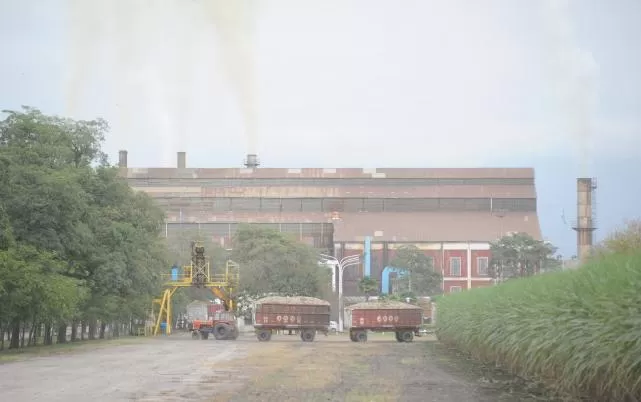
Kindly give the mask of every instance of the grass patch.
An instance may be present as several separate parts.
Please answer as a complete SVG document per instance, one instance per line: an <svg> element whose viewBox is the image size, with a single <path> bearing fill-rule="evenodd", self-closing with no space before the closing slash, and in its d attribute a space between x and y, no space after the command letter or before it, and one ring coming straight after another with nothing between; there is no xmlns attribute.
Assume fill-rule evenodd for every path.
<svg viewBox="0 0 641 402"><path fill-rule="evenodd" d="M633 255L610 255L584 265L580 269L510 281L495 287L477 289L441 298L438 305L437 335L441 341L486 362L492 362L524 377L539 380L556 391L578 397L588 396L592 400L641 400L641 275L641 254Z"/></svg>
<svg viewBox="0 0 641 402"><path fill-rule="evenodd" d="M8 349L0 352L0 364L22 360L35 357L42 357L85 351L95 350L101 348L129 344L139 343L150 339L143 337L128 336L114 339L102 340L89 340L65 343L61 344L45 345L32 346L18 349Z"/></svg>

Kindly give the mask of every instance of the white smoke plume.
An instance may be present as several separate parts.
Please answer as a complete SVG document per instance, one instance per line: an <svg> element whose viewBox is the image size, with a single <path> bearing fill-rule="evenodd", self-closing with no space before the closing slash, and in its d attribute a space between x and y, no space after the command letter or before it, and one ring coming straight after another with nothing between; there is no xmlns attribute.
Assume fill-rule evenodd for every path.
<svg viewBox="0 0 641 402"><path fill-rule="evenodd" d="M225 66L235 88L243 115L247 139L248 153L256 153L257 119L257 92L255 62L254 22L256 7L254 0L198 0L206 12L206 16L214 23L218 34L221 53L221 59Z"/></svg>
<svg viewBox="0 0 641 402"><path fill-rule="evenodd" d="M247 136L249 152L255 152L256 117L253 43L251 39L252 5L244 0L225 1L213 0L165 0L161 1L137 0L67 0L69 19L68 27L69 75L66 85L66 114L75 115L81 112L83 102L92 97L107 98L116 112L111 118L112 126L123 132L118 134L137 136L161 148L164 165L175 163L175 154L185 144L191 128L194 92L202 89L196 86L195 70L211 70L211 54L215 55L219 64L227 68L238 98ZM87 88L96 83L97 76L110 93L91 94Z"/></svg>
<svg viewBox="0 0 641 402"><path fill-rule="evenodd" d="M580 165L580 175L587 175L588 165L592 158L593 122L594 113L598 100L598 82L599 68L591 52L580 47L573 37L572 22L570 15L570 2L566 0L547 0L544 5L544 15L549 41L548 45L550 60L550 70L553 80L552 84L558 101L563 121L572 138L571 143L575 148Z"/></svg>

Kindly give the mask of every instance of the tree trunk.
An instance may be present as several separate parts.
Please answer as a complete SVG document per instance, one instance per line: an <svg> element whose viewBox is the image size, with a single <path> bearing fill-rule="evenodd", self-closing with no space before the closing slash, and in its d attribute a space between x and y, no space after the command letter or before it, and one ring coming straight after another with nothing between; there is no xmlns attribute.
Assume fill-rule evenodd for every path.
<svg viewBox="0 0 641 402"><path fill-rule="evenodd" d="M58 328L57 341L57 343L62 344L66 343L67 341L67 325L66 323L64 324L60 324Z"/></svg>
<svg viewBox="0 0 641 402"><path fill-rule="evenodd" d="M14 320L12 324L11 330L11 334L10 343L9 349L18 349L20 346L20 323L18 320Z"/></svg>
<svg viewBox="0 0 641 402"><path fill-rule="evenodd" d="M33 322L29 331L29 335L28 344L30 346L34 346L36 343L35 333L36 331L36 327L38 324L34 322L34 324Z"/></svg>
<svg viewBox="0 0 641 402"><path fill-rule="evenodd" d="M25 346L25 335L27 326L26 321L22 324L21 335L21 347L24 348Z"/></svg>
<svg viewBox="0 0 641 402"><path fill-rule="evenodd" d="M81 321L81 335L80 340L83 341L85 340L85 336L87 328L86 323L85 321Z"/></svg>
<svg viewBox="0 0 641 402"><path fill-rule="evenodd" d="M97 321L93 320L89 322L88 328L89 332L88 337L89 340L95 340L96 330Z"/></svg>
<svg viewBox="0 0 641 402"><path fill-rule="evenodd" d="M77 320L73 320L71 324L72 325L71 332L71 342L75 342L78 341L77 335L78 322Z"/></svg>
<svg viewBox="0 0 641 402"><path fill-rule="evenodd" d="M100 327L99 335L99 339L103 339L105 338L105 334L106 324L105 322L101 322Z"/></svg>
<svg viewBox="0 0 641 402"><path fill-rule="evenodd" d="M120 335L120 330L121 324L118 322L116 322L112 324L113 330L113 338L118 338Z"/></svg>
<svg viewBox="0 0 641 402"><path fill-rule="evenodd" d="M45 324L43 345L52 345L53 343L53 336L52 325L50 324Z"/></svg>

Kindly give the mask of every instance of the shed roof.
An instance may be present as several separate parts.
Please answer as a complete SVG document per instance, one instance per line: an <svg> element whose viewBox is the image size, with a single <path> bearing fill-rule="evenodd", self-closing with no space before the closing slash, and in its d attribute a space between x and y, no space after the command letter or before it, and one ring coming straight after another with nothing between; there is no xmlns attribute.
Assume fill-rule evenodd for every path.
<svg viewBox="0 0 641 402"><path fill-rule="evenodd" d="M486 212L427 212L425 213L412 213L342 214L339 221L334 224L334 241L352 241L362 239L366 236L372 236L375 241L407 242L416 241L448 241L452 242L461 241L493 241L508 232L524 232L541 241L541 231L537 215L533 213L526 213L508 212L499 216Z"/></svg>
<svg viewBox="0 0 641 402"><path fill-rule="evenodd" d="M121 174L126 178L181 178L185 179L210 178L382 178L441 178L445 179L458 178L534 178L534 168L528 168L259 168L253 169L239 168L121 168Z"/></svg>
<svg viewBox="0 0 641 402"><path fill-rule="evenodd" d="M227 187L190 185L178 182L170 186L132 186L135 190L145 192L156 198L184 198L195 197L199 201L209 198L253 197L258 198L410 198L536 198L535 185L444 185L422 186L308 186L243 186Z"/></svg>

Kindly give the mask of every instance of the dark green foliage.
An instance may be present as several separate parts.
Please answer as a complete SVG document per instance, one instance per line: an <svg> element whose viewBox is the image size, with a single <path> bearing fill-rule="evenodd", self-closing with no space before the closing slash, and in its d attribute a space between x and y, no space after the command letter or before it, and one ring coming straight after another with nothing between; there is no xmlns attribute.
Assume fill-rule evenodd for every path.
<svg viewBox="0 0 641 402"><path fill-rule="evenodd" d="M250 225L241 225L236 233L233 244L232 259L240 264L241 270L241 290L247 294L258 295L269 293L277 293L281 295L298 295L324 298L327 294L330 283L330 271L318 266L318 254L312 247L302 244L284 234L277 231Z"/></svg>
<svg viewBox="0 0 641 402"><path fill-rule="evenodd" d="M416 295L425 296L430 296L441 293L442 275L434 269L430 259L419 249L415 246L409 245L399 247L396 252L395 257L391 263L391 265L397 268L407 270L406 274L398 278L400 292L406 297L414 298Z"/></svg>
<svg viewBox="0 0 641 402"><path fill-rule="evenodd" d="M489 274L498 281L502 281L510 279L530 276L541 272L550 271L554 271L560 269L560 265L554 257L557 248L547 242L537 240L525 233L516 233L502 237L491 245L492 260L489 269Z"/></svg>
<svg viewBox="0 0 641 402"><path fill-rule="evenodd" d="M358 284L358 288L361 293L365 294L367 300L369 300L369 297L373 295L378 293L379 287L378 281L377 281L369 276L365 276L360 280Z"/></svg>
<svg viewBox="0 0 641 402"><path fill-rule="evenodd" d="M117 168L108 165L101 147L108 125L103 120L77 121L44 115L36 109L24 108L20 111L4 112L8 115L0 124L0 299L0 335L10 330L13 347L36 342L41 331L45 343L51 343L53 331L59 333L58 342L64 342L67 325L82 325L91 328L89 338L93 337L100 321L101 337L108 323L115 332L120 324L136 318L144 318L152 297L160 291L160 273L168 269L165 242L159 237L164 220L163 212L154 205L148 196L134 192L117 174Z"/></svg>

